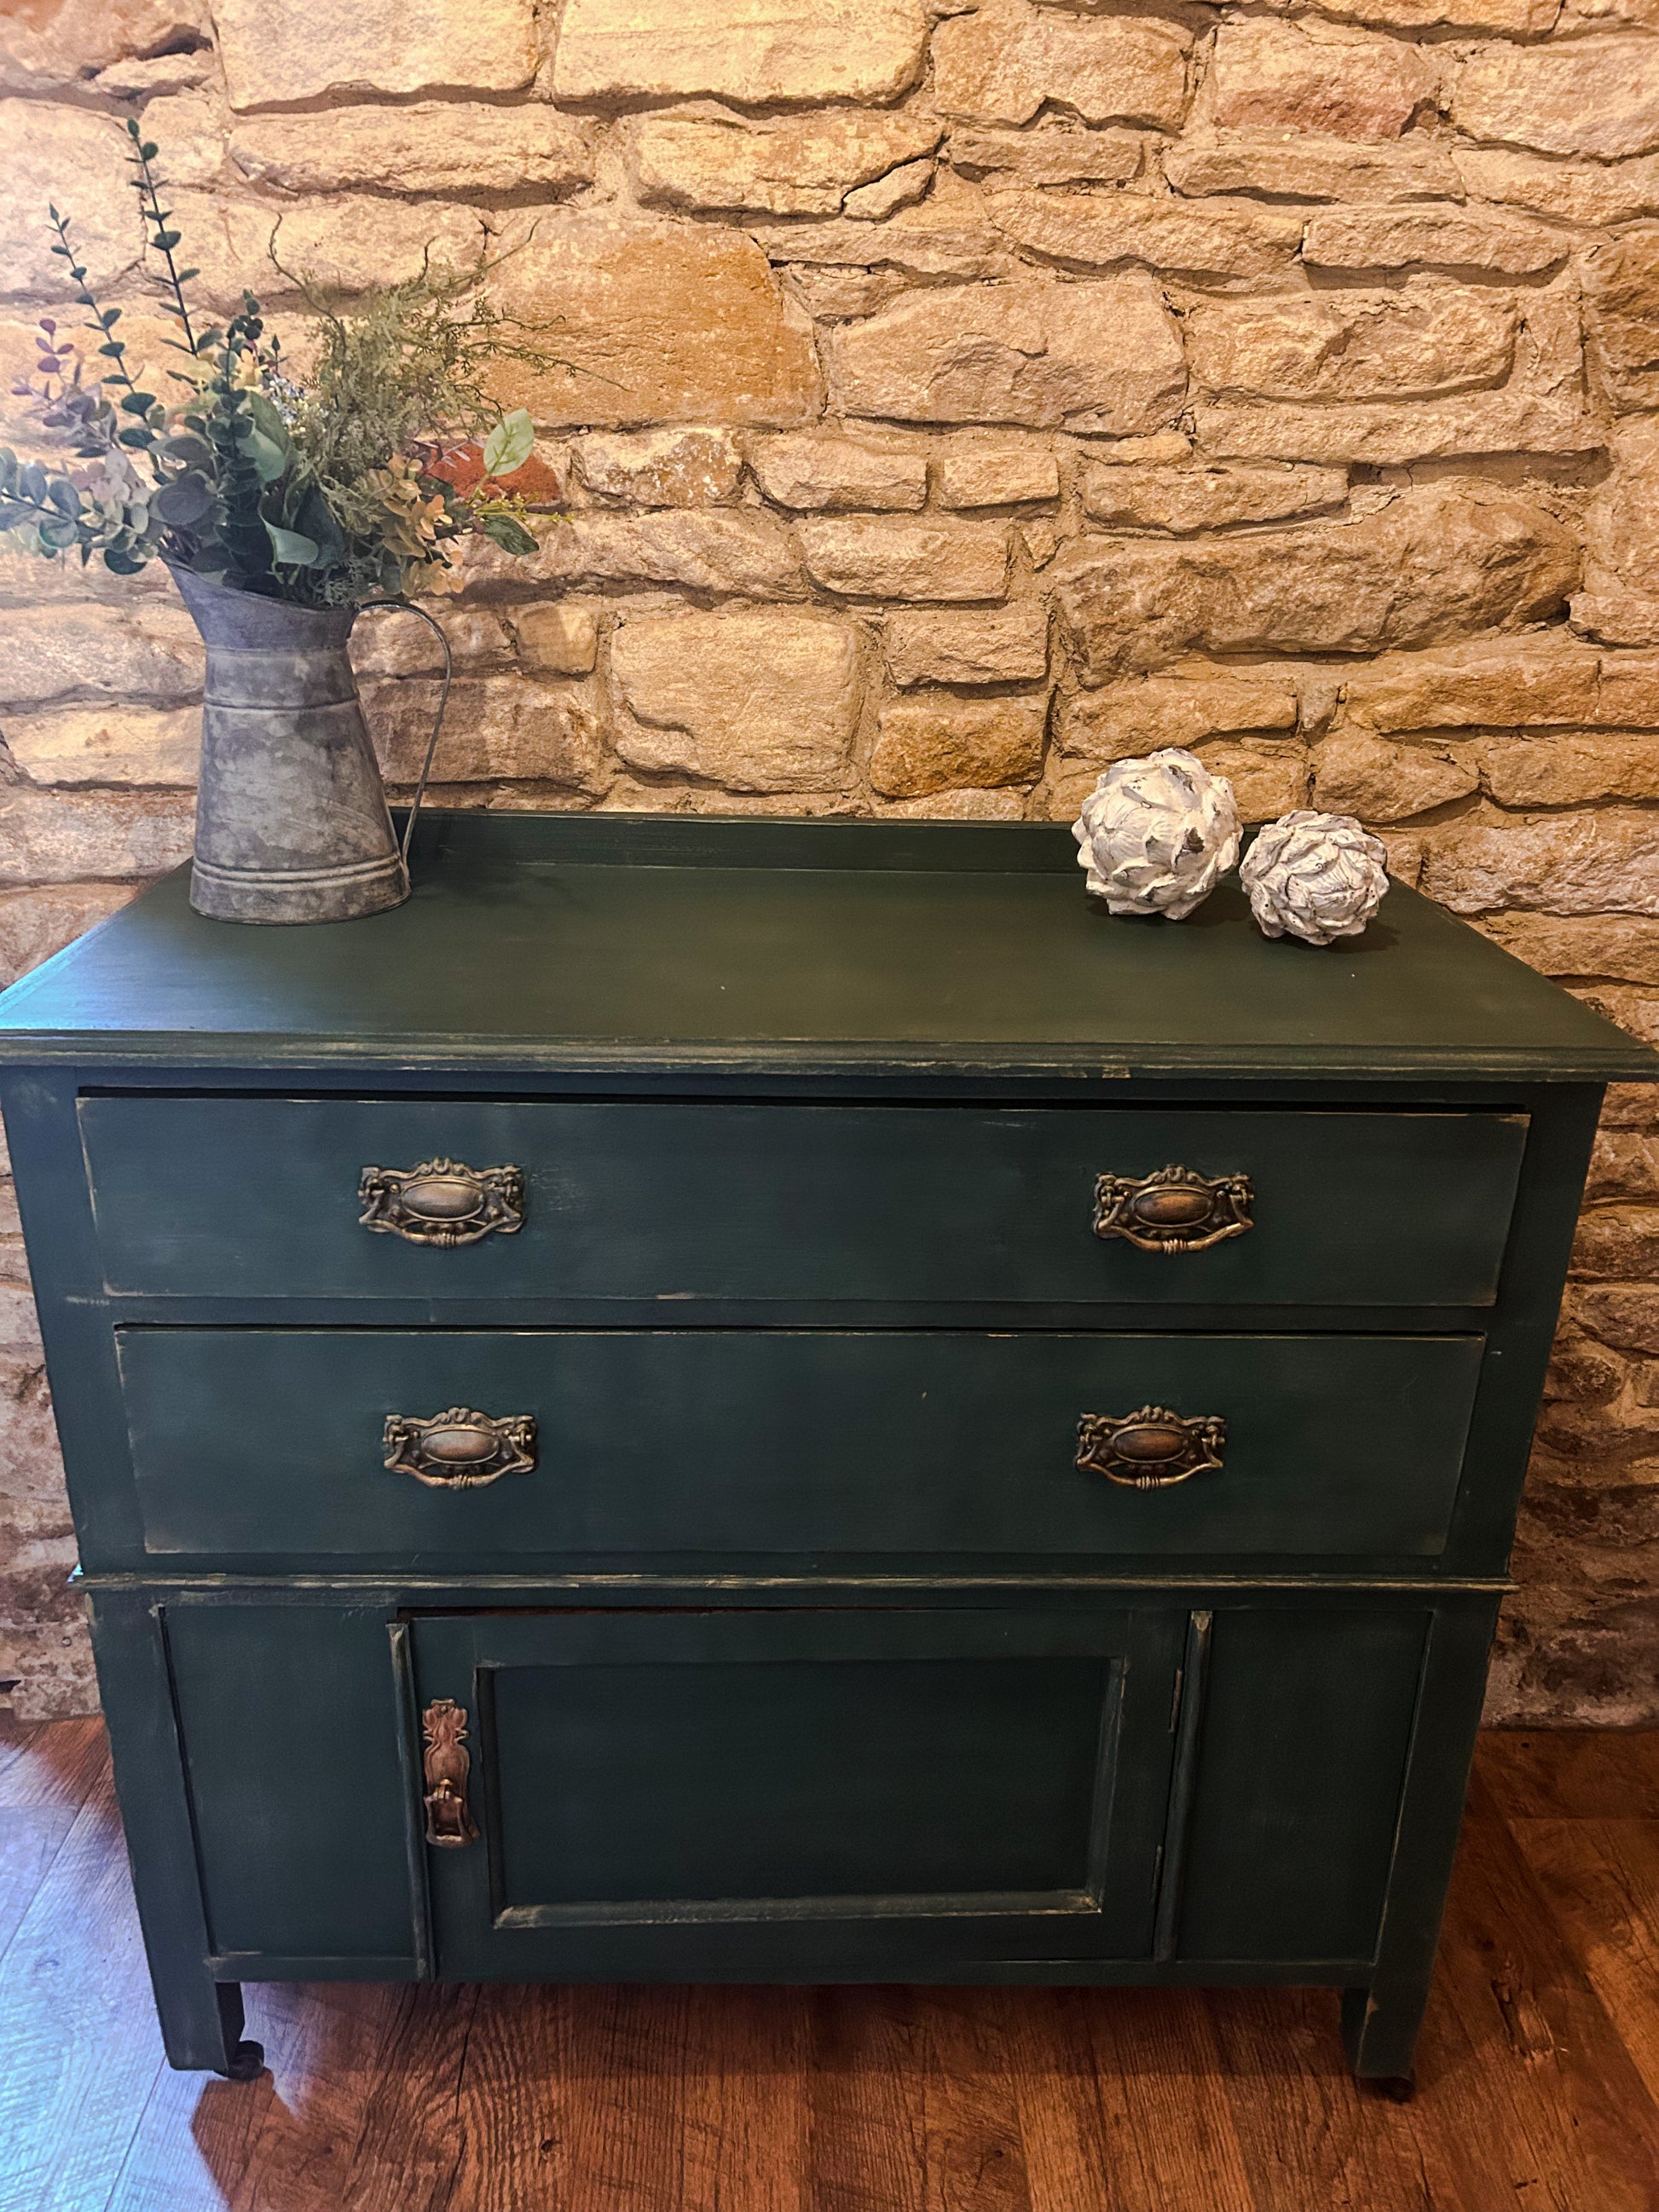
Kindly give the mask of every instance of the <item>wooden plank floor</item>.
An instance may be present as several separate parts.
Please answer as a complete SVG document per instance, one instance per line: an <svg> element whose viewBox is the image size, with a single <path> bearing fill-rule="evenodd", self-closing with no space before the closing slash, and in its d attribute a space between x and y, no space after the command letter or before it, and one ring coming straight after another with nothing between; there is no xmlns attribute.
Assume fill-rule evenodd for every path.
<svg viewBox="0 0 1659 2212"><path fill-rule="evenodd" d="M100 1728L88 1722L31 1729L0 1723L0 2212L1659 2212L1659 1735L1496 1734L1484 1738L1413 2105L1358 2092L1341 2063L1333 1993L907 1990L252 1988L248 2010L270 2069L251 2086L169 2071L152 2019Z"/></svg>

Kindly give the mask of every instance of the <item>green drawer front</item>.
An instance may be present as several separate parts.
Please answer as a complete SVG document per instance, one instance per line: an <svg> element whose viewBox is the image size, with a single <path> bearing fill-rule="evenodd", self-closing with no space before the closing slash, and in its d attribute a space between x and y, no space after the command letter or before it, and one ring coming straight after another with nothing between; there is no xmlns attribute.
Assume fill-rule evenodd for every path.
<svg viewBox="0 0 1659 2212"><path fill-rule="evenodd" d="M1267 1554L1431 1556L1443 1548L1481 1358L1480 1338L692 1331L457 1332L128 1328L119 1333L133 1459L148 1549L155 1555L256 1559L356 1556L448 1569L522 1556ZM1148 1403L1228 1423L1223 1468L1157 1491L1127 1487L1075 1464L1080 1415L1126 1416ZM535 1420L535 1467L459 1491L433 1486L382 1464L386 1416L431 1417L452 1407Z"/></svg>
<svg viewBox="0 0 1659 2212"><path fill-rule="evenodd" d="M1135 1109L1111 1110L200 1098L125 1096L84 1098L80 1111L107 1283L113 1291L210 1297L711 1301L1033 1302L1477 1305L1494 1300L1526 1131L1524 1119L1495 1114ZM436 1158L523 1171L524 1226L441 1248L361 1225L358 1188L364 1166L407 1170ZM1149 1176L1174 1163L1209 1178L1247 1174L1254 1187L1254 1227L1207 1249L1174 1256L1094 1233L1096 1178Z"/></svg>

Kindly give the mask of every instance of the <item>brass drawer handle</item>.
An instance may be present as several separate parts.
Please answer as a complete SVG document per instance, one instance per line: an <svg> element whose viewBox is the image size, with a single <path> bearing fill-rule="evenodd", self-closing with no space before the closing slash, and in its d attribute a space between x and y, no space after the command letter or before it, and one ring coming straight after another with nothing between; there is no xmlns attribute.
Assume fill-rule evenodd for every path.
<svg viewBox="0 0 1659 2212"><path fill-rule="evenodd" d="M1241 1173L1210 1179L1173 1163L1150 1176L1136 1178L1103 1174L1097 1180L1094 1231L1101 1238L1121 1237L1141 1250L1173 1254L1200 1251L1226 1239L1243 1234L1253 1226L1254 1191L1249 1176Z"/></svg>
<svg viewBox="0 0 1659 2212"><path fill-rule="evenodd" d="M1221 1470L1227 1423L1218 1416L1182 1417L1167 1408L1148 1405L1125 1417L1085 1414L1079 1419L1077 1464L1080 1470L1105 1475L1110 1481L1141 1489L1170 1486L1200 1473Z"/></svg>
<svg viewBox="0 0 1659 2212"><path fill-rule="evenodd" d="M515 1234L525 1224L524 1171L512 1164L477 1170L446 1158L434 1158L404 1171L373 1165L362 1169L359 1185L360 1222L373 1232L395 1234L413 1243L443 1248L472 1243L492 1233Z"/></svg>
<svg viewBox="0 0 1659 2212"><path fill-rule="evenodd" d="M389 1471L409 1474L427 1486L452 1489L483 1486L506 1474L534 1470L536 1423L529 1415L493 1417L465 1407L453 1407L428 1418L395 1414L386 1417L383 1435L385 1465Z"/></svg>
<svg viewBox="0 0 1659 2212"><path fill-rule="evenodd" d="M422 1714L425 1746L423 1759L425 1834L427 1843L438 1848L459 1849L477 1840L479 1832L466 1802L471 1757L465 1745L468 1712L447 1698L433 1701Z"/></svg>

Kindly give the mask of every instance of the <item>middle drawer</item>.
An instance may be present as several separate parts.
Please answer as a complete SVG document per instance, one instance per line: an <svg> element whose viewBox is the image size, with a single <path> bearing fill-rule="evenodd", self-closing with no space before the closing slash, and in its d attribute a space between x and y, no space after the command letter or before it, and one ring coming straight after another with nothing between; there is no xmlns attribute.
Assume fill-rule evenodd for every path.
<svg viewBox="0 0 1659 2212"><path fill-rule="evenodd" d="M1482 1356L1480 1336L1056 1334L951 1332L266 1330L127 1328L117 1333L145 1546L150 1554L249 1559L357 1556L447 1568L521 1557L1190 1554L1435 1555L1444 1547Z"/></svg>

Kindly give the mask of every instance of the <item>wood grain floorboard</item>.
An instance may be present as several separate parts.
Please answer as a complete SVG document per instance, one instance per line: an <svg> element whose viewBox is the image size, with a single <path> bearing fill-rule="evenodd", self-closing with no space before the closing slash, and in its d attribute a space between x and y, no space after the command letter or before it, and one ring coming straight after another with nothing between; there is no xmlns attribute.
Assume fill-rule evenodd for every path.
<svg viewBox="0 0 1659 2212"><path fill-rule="evenodd" d="M884 1989L250 1987L250 2030L266 2045L269 2073L247 2086L172 2072L162 2063L98 1729L0 1727L0 2212L1659 2212L1659 1736L1498 1735L1484 1739L1419 2063L1419 2097L1405 2107L1356 2089L1346 2071L1332 1991Z"/></svg>
<svg viewBox="0 0 1659 2212"><path fill-rule="evenodd" d="M82 1805L8 1945L0 1978L0 2212L102 2212L163 2060L111 1783L106 1771Z"/></svg>
<svg viewBox="0 0 1659 2212"><path fill-rule="evenodd" d="M1659 2106L1659 1819L1650 1820L1520 1820L1510 1823L1519 1846L1590 1986L1599 1996L1653 2101Z"/></svg>

